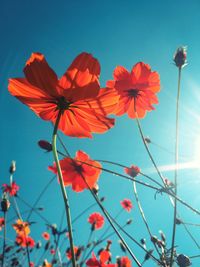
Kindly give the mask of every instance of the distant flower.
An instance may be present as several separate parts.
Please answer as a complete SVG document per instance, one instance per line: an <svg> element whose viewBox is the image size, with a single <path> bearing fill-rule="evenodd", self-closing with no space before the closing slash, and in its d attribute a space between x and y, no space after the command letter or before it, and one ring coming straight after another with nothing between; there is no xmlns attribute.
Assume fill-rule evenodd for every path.
<svg viewBox="0 0 200 267"><path fill-rule="evenodd" d="M0 220L0 232L5 225L5 221L3 217L1 217Z"/></svg>
<svg viewBox="0 0 200 267"><path fill-rule="evenodd" d="M12 182L11 185L5 184L2 185L3 189L3 192L9 193L10 196L15 196L17 193L19 189L19 186L14 182Z"/></svg>
<svg viewBox="0 0 200 267"><path fill-rule="evenodd" d="M19 99L23 103L27 105L41 118L48 121L51 121L55 124L57 118L60 110L62 113L58 128L65 134L74 137L92 137L92 133L102 133L111 128L114 124L114 119L108 118L106 116L111 113L116 104L117 98L116 94L114 90L104 89L100 89L99 81L100 69L99 62L90 54L84 52L76 57L64 75L59 79L54 71L49 66L43 54L39 53L33 53L26 63L24 70L25 78L14 78L9 80L8 88L11 94Z"/></svg>
<svg viewBox="0 0 200 267"><path fill-rule="evenodd" d="M132 267L132 264L130 259L126 256L122 257L118 259L119 263L119 266L122 267Z"/></svg>
<svg viewBox="0 0 200 267"><path fill-rule="evenodd" d="M55 249L51 249L50 252L51 255L55 255Z"/></svg>
<svg viewBox="0 0 200 267"><path fill-rule="evenodd" d="M117 265L116 264L108 263L108 259L110 259L106 256L110 256L108 251L106 253L104 249L100 254L100 259L98 260L95 255L96 254L92 253L92 257L86 261L86 265L89 267L117 267ZM102 252L102 257L101 255Z"/></svg>
<svg viewBox="0 0 200 267"><path fill-rule="evenodd" d="M138 118L143 118L147 111L154 110L153 104L157 104L158 100L156 94L160 89L160 81L159 76L157 72L152 72L150 66L142 62L140 62L133 66L131 73L128 70L121 66L116 67L114 71L114 80L108 81L106 86L109 88L115 88L119 96L118 104L113 114L120 116L127 113L129 117L135 119L138 115Z"/></svg>
<svg viewBox="0 0 200 267"><path fill-rule="evenodd" d="M104 223L104 218L100 213L94 212L96 213L93 213L89 216L88 221L96 231L96 229L101 229L103 227Z"/></svg>
<svg viewBox="0 0 200 267"><path fill-rule="evenodd" d="M179 47L176 51L173 59L175 63L178 68L182 68L187 65L187 48L183 46L181 47Z"/></svg>
<svg viewBox="0 0 200 267"><path fill-rule="evenodd" d="M34 267L35 266L34 262L30 262L29 267Z"/></svg>
<svg viewBox="0 0 200 267"><path fill-rule="evenodd" d="M131 201L128 199L124 199L124 200L120 202L122 206L126 211L130 212L133 206Z"/></svg>
<svg viewBox="0 0 200 267"><path fill-rule="evenodd" d="M137 176L140 172L140 168L134 165L133 164L130 168L126 168L124 169L125 173L132 177L133 178Z"/></svg>
<svg viewBox="0 0 200 267"><path fill-rule="evenodd" d="M20 235L28 235L30 232L29 223L27 222L21 221L23 220L18 219L14 225L13 223L13 227L17 234Z"/></svg>
<svg viewBox="0 0 200 267"><path fill-rule="evenodd" d="M19 234L18 236L17 234L16 241L16 242L19 246L24 247L29 247L33 248L35 245L35 241L29 236L27 236L23 234Z"/></svg>
<svg viewBox="0 0 200 267"><path fill-rule="evenodd" d="M79 150L77 152L74 160L70 158L67 157L61 160L60 159L60 164L63 176L64 184L66 186L72 186L72 190L79 192L83 191L85 189L89 189L84 181L84 179L85 179L91 189L96 185L98 179L101 172L101 164L98 162L91 159L90 158L85 152ZM48 169L57 174L57 170L56 165L54 162L53 166L49 166ZM87 163L85 164L81 163L83 162ZM96 167L88 166L92 165Z"/></svg>
<svg viewBox="0 0 200 267"><path fill-rule="evenodd" d="M45 240L49 240L50 238L50 234L48 232L44 232L43 231L42 236Z"/></svg>
<svg viewBox="0 0 200 267"><path fill-rule="evenodd" d="M70 261L72 257L71 250L69 247L66 252L66 256ZM79 248L76 246L74 246L74 251L75 257L77 253Z"/></svg>

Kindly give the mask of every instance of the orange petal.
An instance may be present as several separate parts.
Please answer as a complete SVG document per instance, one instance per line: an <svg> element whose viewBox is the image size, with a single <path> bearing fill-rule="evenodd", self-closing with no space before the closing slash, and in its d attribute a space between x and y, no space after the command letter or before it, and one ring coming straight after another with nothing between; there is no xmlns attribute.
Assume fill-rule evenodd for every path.
<svg viewBox="0 0 200 267"><path fill-rule="evenodd" d="M57 81L57 76L54 71L50 68L46 60L45 59L44 55L43 55L39 53L33 53L30 58L26 63L24 70L25 75L28 81L28 82L46 92L51 96L57 96L58 94L56 90Z"/></svg>
<svg viewBox="0 0 200 267"><path fill-rule="evenodd" d="M130 75L130 74L127 69L122 66L117 66L114 71L113 75L115 80L122 80L129 79Z"/></svg>
<svg viewBox="0 0 200 267"><path fill-rule="evenodd" d="M77 56L59 82L59 85L64 89L74 88L79 87L85 86L91 82L98 81L98 80L100 73L100 65L98 61L90 54L84 52Z"/></svg>

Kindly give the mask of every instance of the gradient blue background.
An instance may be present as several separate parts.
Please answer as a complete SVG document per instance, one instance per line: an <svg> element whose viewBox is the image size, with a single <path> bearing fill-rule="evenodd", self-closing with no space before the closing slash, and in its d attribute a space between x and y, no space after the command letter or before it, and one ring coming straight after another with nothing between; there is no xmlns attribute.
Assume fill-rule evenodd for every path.
<svg viewBox="0 0 200 267"><path fill-rule="evenodd" d="M0 183L9 182L8 170L11 160L17 160L17 171L14 178L20 186L20 195L32 205L38 195L53 175L47 170L47 166L52 164L53 158L52 154L46 154L38 148L37 143L40 139L51 140L52 128L51 124L42 120L7 92L8 77L23 77L23 67L32 52L42 52L51 66L60 77L74 58L82 51L91 52L101 63L101 86L105 86L106 81L111 79L114 68L118 65L125 66L129 71L136 62L143 61L151 65L152 69L159 72L161 79L161 90L158 95L159 101L155 111L148 113L142 124L144 131L153 141L171 151L174 151L175 125L175 109L177 85L177 70L172 61L173 55L177 47L184 45L188 45L188 65L183 71L181 86L180 121L180 154L187 156L179 161L189 162L199 158L199 150L200 90L199 64L200 60L200 35L199 22L200 2L196 0L138 1L131 0L123 1L116 0L102 1L56 1L2 0L0 4L0 119L1 123L0 140ZM91 158L116 161L126 165L134 164L139 166L144 173L150 173L156 180L158 178L147 155L138 132L135 121L130 119L126 115L116 119L116 126L104 135L94 135L93 139L77 139L61 135L63 140L72 155L79 149L89 154ZM99 183L100 189L100 196L106 196L105 206L114 216L120 208L120 201L125 198L131 198L135 207L130 215L124 212L118 220L123 224L127 218L133 217L133 223L130 227L130 233L138 240L143 237L149 238L140 218L133 194L132 184L118 177L102 173ZM157 235L161 228L165 233L170 247L172 230L173 210L167 197L159 195L154 199L154 191L138 186L139 194L153 234ZM178 194L196 208L200 208L199 182L200 178L199 168L188 168L180 171L178 175ZM53 223L59 224L63 209L59 187L55 181L39 203L45 207L44 216ZM177 253L184 253L191 256L199 254L199 250L186 233L182 226L177 226ZM94 201L88 192L76 194L67 188L70 197L71 211L73 218ZM80 245L86 242L89 231L89 226L87 222L88 212L74 227L75 245ZM151 150L159 166L170 165L174 163L174 156L151 144ZM41 239L41 232L47 228L44 223L35 214L32 221L38 221L32 228L32 235L36 240ZM199 217L180 205L177 206L184 221L198 223ZM118 238L113 238L112 252L114 257L122 254L117 243ZM143 258L143 252L128 240L130 246L141 262ZM197 241L200 243L199 228L189 227ZM164 175L173 180L174 171L165 171ZM193 259L193 266L198 267L200 263L200 258ZM149 261L146 266L155 266ZM9 234L13 235L13 230L8 230ZM153 247L148 240L148 248ZM26 209L22 204L21 209ZM69 247L66 242L65 248ZM120 170L112 167L113 170Z"/></svg>

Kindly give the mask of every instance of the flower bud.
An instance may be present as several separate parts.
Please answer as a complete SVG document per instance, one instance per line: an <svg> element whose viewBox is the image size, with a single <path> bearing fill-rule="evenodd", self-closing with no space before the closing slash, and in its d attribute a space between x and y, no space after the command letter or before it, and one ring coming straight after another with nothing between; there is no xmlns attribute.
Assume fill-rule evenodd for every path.
<svg viewBox="0 0 200 267"><path fill-rule="evenodd" d="M38 143L39 147L45 150L47 151L45 152L49 152L52 151L52 147L51 143L47 142L49 141L44 140L40 140Z"/></svg>
<svg viewBox="0 0 200 267"><path fill-rule="evenodd" d="M9 172L11 175L15 173L14 172L16 171L16 161L12 161L9 169Z"/></svg>
<svg viewBox="0 0 200 267"><path fill-rule="evenodd" d="M147 144L150 144L151 142L151 140L148 136L144 138L144 139Z"/></svg>
<svg viewBox="0 0 200 267"><path fill-rule="evenodd" d="M7 212L10 206L10 204L9 200L4 197L3 198L1 202L1 208L3 212Z"/></svg>
<svg viewBox="0 0 200 267"><path fill-rule="evenodd" d="M182 68L187 65L187 59L186 61L187 53L186 47L182 47L184 46L180 47L176 50L176 51L173 59L175 63L178 68Z"/></svg>
<svg viewBox="0 0 200 267"><path fill-rule="evenodd" d="M183 267L191 266L191 263L189 257L185 255L181 254L180 253L177 257L177 260L178 266Z"/></svg>

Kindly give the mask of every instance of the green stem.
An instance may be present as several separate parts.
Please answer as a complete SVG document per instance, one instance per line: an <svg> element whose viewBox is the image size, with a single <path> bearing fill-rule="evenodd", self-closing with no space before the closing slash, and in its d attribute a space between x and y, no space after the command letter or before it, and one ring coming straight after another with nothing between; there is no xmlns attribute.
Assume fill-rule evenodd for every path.
<svg viewBox="0 0 200 267"><path fill-rule="evenodd" d="M177 195L177 184L178 166L178 156L179 136L179 106L180 90L181 72L181 67L179 67L178 78L178 88L176 104L176 127L175 146L175 172L174 174L175 196ZM173 263L174 251L175 238L176 230L176 226L177 208L177 200L175 197L174 202L174 209L173 228L172 239L171 250L170 267L172 267Z"/></svg>
<svg viewBox="0 0 200 267"><path fill-rule="evenodd" d="M62 114L62 110L63 109L59 110L58 116L55 123L52 140L52 147L54 158L56 164L58 175L60 186L64 202L65 206L67 220L69 235L70 247L72 258L72 266L75 267L76 267L76 261L74 251L73 237L72 232L72 228L70 211L69 202L66 191L65 190L64 183L62 175L62 173L58 157L56 145L57 132L59 123Z"/></svg>

